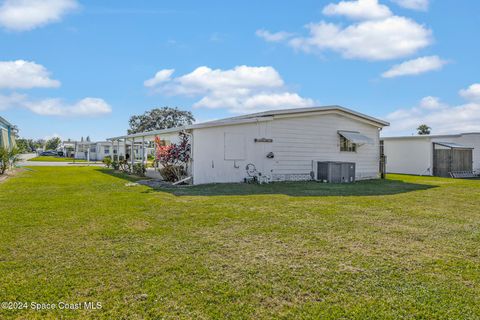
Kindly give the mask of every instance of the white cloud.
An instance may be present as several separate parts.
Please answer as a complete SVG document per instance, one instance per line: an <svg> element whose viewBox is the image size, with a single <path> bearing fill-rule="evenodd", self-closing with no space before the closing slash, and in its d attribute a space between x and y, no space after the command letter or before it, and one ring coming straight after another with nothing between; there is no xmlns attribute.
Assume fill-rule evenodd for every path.
<svg viewBox="0 0 480 320"><path fill-rule="evenodd" d="M0 111L6 110L14 106L17 106L21 104L26 100L26 96L21 94L15 93L13 93L9 95L4 95L0 94Z"/></svg>
<svg viewBox="0 0 480 320"><path fill-rule="evenodd" d="M382 74L382 77L387 78L392 78L402 76L413 75L417 75L425 73L431 71L436 71L442 69L447 62L447 61L441 59L437 56L427 56L407 61L400 64L394 66L389 70Z"/></svg>
<svg viewBox="0 0 480 320"><path fill-rule="evenodd" d="M388 7L384 5L379 4L377 0L360 0L356 1L342 1L337 4L330 4L326 6L323 10L323 14L331 16L336 15L340 15L348 17L352 19L362 20L383 19L391 16L393 14Z"/></svg>
<svg viewBox="0 0 480 320"><path fill-rule="evenodd" d="M43 66L30 61L18 60L14 61L0 61L0 88L15 89L45 88L58 87L60 86L60 82L50 78L50 72Z"/></svg>
<svg viewBox="0 0 480 320"><path fill-rule="evenodd" d="M293 36L293 33L285 32L283 31L275 33L272 33L266 30L262 29L256 31L256 35L261 38L268 42L279 42L284 41Z"/></svg>
<svg viewBox="0 0 480 320"><path fill-rule="evenodd" d="M112 110L109 104L104 101L103 99L87 97L71 105L65 103L60 99L46 99L38 101L29 101L23 104L25 107L35 113L40 115L55 116L84 116L91 117L103 115L111 113Z"/></svg>
<svg viewBox="0 0 480 320"><path fill-rule="evenodd" d="M441 109L447 107L446 105L442 103L438 97L428 96L423 98L422 99L420 102L420 108L428 110L436 110Z"/></svg>
<svg viewBox="0 0 480 320"><path fill-rule="evenodd" d="M30 100L27 95L13 93L9 95L0 95L0 109L17 108L27 109L37 114L47 116L61 116L84 117L92 117L99 116L111 113L112 109L110 105L102 99L98 98L93 98L87 97L73 104L66 104L60 99L56 98L52 98L40 100Z"/></svg>
<svg viewBox="0 0 480 320"><path fill-rule="evenodd" d="M145 81L144 84L147 87L154 87L159 84L163 82L167 82L167 81L171 80L171 76L174 72L176 70L172 69L165 69L157 72L154 76L154 77Z"/></svg>
<svg viewBox="0 0 480 320"><path fill-rule="evenodd" d="M391 0L402 7L409 9L423 11L427 11L429 6L429 0Z"/></svg>
<svg viewBox="0 0 480 320"><path fill-rule="evenodd" d="M197 108L224 108L234 113L245 113L280 108L288 108L313 106L314 100L303 98L297 94L286 89L282 78L273 67L261 67L239 66L229 70L215 69L203 66L187 74L158 83L154 90L167 95L179 95L200 99L192 105Z"/></svg>
<svg viewBox="0 0 480 320"><path fill-rule="evenodd" d="M296 36L285 31L275 33L265 30L258 30L256 34L270 42L284 42L295 49L308 53L317 53L329 50L340 54L346 59L381 60L388 60L401 58L409 56L428 46L432 43L432 31L428 28L409 18L394 15L387 6L379 4L378 0L357 0L355 1L344 1L329 4L323 9L323 13L328 16L339 15L360 21L345 26L341 24L322 21L315 23L311 23L306 26L310 34L306 36Z"/></svg>
<svg viewBox="0 0 480 320"><path fill-rule="evenodd" d="M396 16L394 16L381 20L366 21L343 28L336 24L323 22L307 25L310 32L310 36L291 39L289 43L294 48L308 52L320 51L328 49L338 52L345 58L352 58L371 60L386 60L404 57L410 55L427 46L431 43L431 31L423 26L410 19Z"/></svg>
<svg viewBox="0 0 480 320"><path fill-rule="evenodd" d="M6 0L0 7L0 25L10 30L19 31L24 31L29 30L46 25L47 24L59 21L66 14L74 10L79 6L76 0Z"/></svg>
<svg viewBox="0 0 480 320"><path fill-rule="evenodd" d="M472 84L469 88L460 90L460 95L467 100L472 101L480 102L480 83L475 83L477 84Z"/></svg>
<svg viewBox="0 0 480 320"><path fill-rule="evenodd" d="M441 102L438 98L432 97L425 97L420 102L418 106L408 109L399 109L385 117L391 124L390 128L385 128L385 135L409 135L416 132L416 128L421 124L426 124L432 128L432 134L441 134L456 133L474 131L480 131L480 100L467 102L463 104L452 106ZM467 89L460 92L469 91ZM466 96L470 99L471 96Z"/></svg>

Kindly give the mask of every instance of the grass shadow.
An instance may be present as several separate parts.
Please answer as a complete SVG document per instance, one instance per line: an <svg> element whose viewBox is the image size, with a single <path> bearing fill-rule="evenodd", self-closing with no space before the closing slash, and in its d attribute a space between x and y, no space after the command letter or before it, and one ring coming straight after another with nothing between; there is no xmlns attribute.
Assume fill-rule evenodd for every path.
<svg viewBox="0 0 480 320"><path fill-rule="evenodd" d="M298 197L313 196L368 196L391 195L436 188L438 186L432 185L405 182L401 180L396 180L388 179L386 180L371 180L361 181L350 184L328 184L311 181L303 182L278 182L260 185L258 184L233 183L223 184L209 184L193 186L166 187L152 188L145 192L167 192L177 196L220 196L281 194ZM111 169L98 169L100 172L133 182L143 179L138 177L128 175L112 171Z"/></svg>
<svg viewBox="0 0 480 320"><path fill-rule="evenodd" d="M135 182L137 181L147 179L145 178L140 177L136 176L133 176L122 172L116 171L112 169L104 168L98 168L96 170L104 174L105 174L131 182Z"/></svg>

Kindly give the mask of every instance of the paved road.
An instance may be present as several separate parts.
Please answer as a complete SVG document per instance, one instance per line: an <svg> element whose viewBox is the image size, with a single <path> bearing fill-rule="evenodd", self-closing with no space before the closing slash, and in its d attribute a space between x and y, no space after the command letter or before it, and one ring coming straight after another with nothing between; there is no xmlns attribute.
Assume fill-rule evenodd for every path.
<svg viewBox="0 0 480 320"><path fill-rule="evenodd" d="M18 166L62 166L60 167L69 166L103 166L103 164L101 163L94 163L78 162L74 163L70 162L48 162L28 161L28 160L37 156L34 152L33 154L24 154L20 155L21 160L18 164Z"/></svg>
<svg viewBox="0 0 480 320"><path fill-rule="evenodd" d="M60 167L71 166L104 166L104 164L100 163L94 163L78 162L74 163L66 162L50 162L30 161L23 161L18 164L18 166L56 166Z"/></svg>

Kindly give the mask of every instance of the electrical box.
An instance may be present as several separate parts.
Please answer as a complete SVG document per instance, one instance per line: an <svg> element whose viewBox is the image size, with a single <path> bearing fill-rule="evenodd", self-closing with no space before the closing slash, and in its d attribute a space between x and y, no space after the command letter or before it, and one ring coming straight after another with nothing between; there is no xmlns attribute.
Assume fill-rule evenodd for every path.
<svg viewBox="0 0 480 320"><path fill-rule="evenodd" d="M355 178L356 164L349 162L325 161L316 161L317 171L316 180L331 183L350 183L355 182Z"/></svg>

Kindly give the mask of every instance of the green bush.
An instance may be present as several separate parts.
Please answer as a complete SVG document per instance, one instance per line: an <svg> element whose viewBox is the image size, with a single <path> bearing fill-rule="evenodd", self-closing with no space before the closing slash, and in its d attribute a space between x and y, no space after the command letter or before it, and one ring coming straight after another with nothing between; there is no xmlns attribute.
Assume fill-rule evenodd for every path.
<svg viewBox="0 0 480 320"><path fill-rule="evenodd" d="M133 165L133 171L132 173L137 176L144 177L146 173L146 169L144 164L140 163L137 163Z"/></svg>
<svg viewBox="0 0 480 320"><path fill-rule="evenodd" d="M180 179L178 178L185 175L185 171L183 167L182 166L178 166L170 165L171 166L166 166L158 170L163 179L168 182L176 182L176 181Z"/></svg>
<svg viewBox="0 0 480 320"><path fill-rule="evenodd" d="M120 165L118 161L113 161L111 164L111 165L114 170L118 170L120 169Z"/></svg>
<svg viewBox="0 0 480 320"><path fill-rule="evenodd" d="M20 150L17 148L13 148L9 150L9 149L4 147L0 147L0 174L4 174L7 169L14 167L16 163L20 160L18 156L20 154Z"/></svg>
<svg viewBox="0 0 480 320"><path fill-rule="evenodd" d="M109 167L110 169L110 167L112 164L112 160L111 156L105 156L102 161L108 169Z"/></svg>

